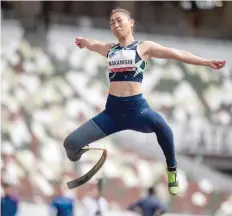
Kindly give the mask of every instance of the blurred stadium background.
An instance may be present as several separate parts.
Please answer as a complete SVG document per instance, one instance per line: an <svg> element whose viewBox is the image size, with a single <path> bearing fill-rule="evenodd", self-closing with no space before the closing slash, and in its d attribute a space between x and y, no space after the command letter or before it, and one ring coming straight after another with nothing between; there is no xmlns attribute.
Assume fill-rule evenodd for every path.
<svg viewBox="0 0 232 216"><path fill-rule="evenodd" d="M96 2L59 2L53 1L37 2L1 1L1 97L2 126L1 167L1 180L13 183L14 191L21 201L19 216L40 215L47 215L48 205L55 189L53 183L58 179L66 181L83 174L95 163L100 156L94 152L85 155L80 163L76 164L69 162L65 155L62 143L64 138L73 130L102 110L104 109L108 86L107 71L105 59L97 54L76 48L74 41L77 36L111 42L115 39L110 35L108 16L112 9L117 6L130 10L136 21L136 40L152 40L170 47L186 50L203 57L228 60L226 67L217 72L208 68L183 64L173 61L153 59L146 70L143 86L144 94L151 106L166 118L174 130L181 188L181 195L173 198L168 195L164 158L154 135L146 135L129 131L118 133L92 145L106 146L110 154L103 169L87 184L74 191L67 191L68 196L75 196L77 215L84 215L81 211L81 200L96 184L96 178L104 176L104 195L110 205L110 215L131 215L125 210L130 203L143 196L144 188L154 185L160 198L168 205L170 215L208 215L227 216L232 215L232 15L232 2L217 1L133 2Z"/></svg>

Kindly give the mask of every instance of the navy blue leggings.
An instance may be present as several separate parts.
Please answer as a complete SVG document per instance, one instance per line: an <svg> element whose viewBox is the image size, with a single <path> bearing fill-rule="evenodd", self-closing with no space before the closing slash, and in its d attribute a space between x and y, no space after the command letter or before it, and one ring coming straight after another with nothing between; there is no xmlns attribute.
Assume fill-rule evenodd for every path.
<svg viewBox="0 0 232 216"><path fill-rule="evenodd" d="M79 149L92 142L99 139L117 132L125 130L132 130L145 133L155 133L157 137L158 142L162 149L165 156L168 167L175 167L176 165L174 143L173 135L172 131L161 115L151 109L146 101L141 94L133 96L127 97L118 97L111 95L108 96L106 105L105 110L93 118L75 131L67 137L64 143L65 148L70 150L70 151L74 150Z"/></svg>

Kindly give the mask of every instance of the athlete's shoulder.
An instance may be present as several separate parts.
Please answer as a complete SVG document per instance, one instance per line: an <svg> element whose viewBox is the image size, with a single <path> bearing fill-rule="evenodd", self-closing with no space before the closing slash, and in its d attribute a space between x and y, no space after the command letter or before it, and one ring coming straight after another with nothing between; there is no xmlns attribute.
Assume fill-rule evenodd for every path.
<svg viewBox="0 0 232 216"><path fill-rule="evenodd" d="M106 57L108 58L109 52L111 52L114 47L115 49L116 44L114 43L106 43L107 51Z"/></svg>
<svg viewBox="0 0 232 216"><path fill-rule="evenodd" d="M141 41L140 44L141 46L145 47L152 46L150 45L154 43L154 42L146 40L147 41Z"/></svg>
<svg viewBox="0 0 232 216"><path fill-rule="evenodd" d="M138 46L137 50L141 58L147 62L150 58L148 54L152 43L152 41L141 41L139 45Z"/></svg>
<svg viewBox="0 0 232 216"><path fill-rule="evenodd" d="M109 50L118 45L114 43L106 43L106 46L108 49Z"/></svg>
<svg viewBox="0 0 232 216"><path fill-rule="evenodd" d="M152 41L140 41L139 43L138 41L138 46L143 49L146 49L150 47L148 46L150 46Z"/></svg>
<svg viewBox="0 0 232 216"><path fill-rule="evenodd" d="M142 41L140 47L145 53L149 51L151 48L151 47L155 47L159 45L158 44L152 41L147 41L149 40L145 41Z"/></svg>

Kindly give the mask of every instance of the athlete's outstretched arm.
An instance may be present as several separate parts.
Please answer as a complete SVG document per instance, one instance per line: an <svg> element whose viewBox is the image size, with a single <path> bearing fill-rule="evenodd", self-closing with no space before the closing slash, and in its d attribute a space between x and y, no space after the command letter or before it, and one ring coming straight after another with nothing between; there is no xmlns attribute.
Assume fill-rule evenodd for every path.
<svg viewBox="0 0 232 216"><path fill-rule="evenodd" d="M184 63L196 65L208 66L214 69L218 69L223 68L226 62L225 61L221 61L213 60L202 58L198 56L192 54L188 52L170 48L165 47L159 44L155 43L151 41L145 41L144 44L148 58L152 58L153 57L157 58L170 59L180 61Z"/></svg>
<svg viewBox="0 0 232 216"><path fill-rule="evenodd" d="M108 51L112 48L114 44L112 43L106 43L95 40L90 40L86 38L79 37L77 38L76 38L75 42L78 47L82 49L82 48L86 48L90 50L91 51L97 52L98 53L104 56L107 56Z"/></svg>

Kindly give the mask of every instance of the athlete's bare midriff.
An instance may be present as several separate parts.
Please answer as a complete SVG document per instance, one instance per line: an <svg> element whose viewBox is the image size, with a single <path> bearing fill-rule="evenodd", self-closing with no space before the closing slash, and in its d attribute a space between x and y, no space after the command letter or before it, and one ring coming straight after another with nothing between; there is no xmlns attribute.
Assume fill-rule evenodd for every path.
<svg viewBox="0 0 232 216"><path fill-rule="evenodd" d="M110 83L109 94L119 97L126 97L135 95L143 93L142 92L141 85L142 84L138 82L122 81L116 82L118 81L115 81Z"/></svg>

